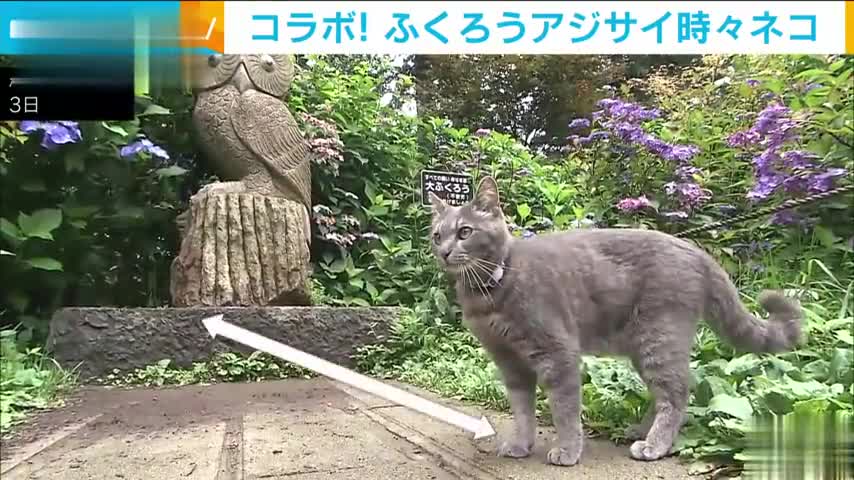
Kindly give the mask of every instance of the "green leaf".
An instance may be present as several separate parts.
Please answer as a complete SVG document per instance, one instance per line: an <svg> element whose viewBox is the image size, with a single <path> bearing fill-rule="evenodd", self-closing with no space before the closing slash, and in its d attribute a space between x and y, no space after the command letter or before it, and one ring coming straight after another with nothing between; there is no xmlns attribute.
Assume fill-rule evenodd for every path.
<svg viewBox="0 0 854 480"><path fill-rule="evenodd" d="M188 171L176 165L168 167L159 169L155 173L161 178L173 177L183 175Z"/></svg>
<svg viewBox="0 0 854 480"><path fill-rule="evenodd" d="M361 298L359 298L351 297L346 299L347 302L358 306L366 307L370 307L370 303L365 300Z"/></svg>
<svg viewBox="0 0 854 480"><path fill-rule="evenodd" d="M524 203L517 206L517 213L519 216L522 222L524 222L529 216L531 212L531 208L530 207L527 203Z"/></svg>
<svg viewBox="0 0 854 480"><path fill-rule="evenodd" d="M14 239L23 240L24 238L18 228L14 223L10 222L4 218L0 218L0 232Z"/></svg>
<svg viewBox="0 0 854 480"><path fill-rule="evenodd" d="M51 232L59 227L62 222L62 211L59 209L41 209L36 211L32 215L28 215L22 212L19 214L18 223L21 231L26 237L30 238L34 237L49 240L53 240Z"/></svg>
<svg viewBox="0 0 854 480"><path fill-rule="evenodd" d="M828 399L822 398L816 398L814 399L809 399L797 402L794 404L793 409L796 414L812 413L813 414L827 412L830 407L830 403Z"/></svg>
<svg viewBox="0 0 854 480"><path fill-rule="evenodd" d="M120 126L114 125L109 124L105 122L100 123L105 129L109 131L117 134L123 137L128 137L128 132Z"/></svg>
<svg viewBox="0 0 854 480"><path fill-rule="evenodd" d="M748 373L760 365L761 361L755 354L746 354L731 360L727 365L724 371L725 375L735 375Z"/></svg>
<svg viewBox="0 0 854 480"><path fill-rule="evenodd" d="M326 267L326 271L327 270L332 273L340 273L345 271L347 267L347 260L344 258L338 258L333 262Z"/></svg>
<svg viewBox="0 0 854 480"><path fill-rule="evenodd" d="M26 259L26 263L32 267L38 269L50 271L62 271L63 267L62 263L52 258L44 257L38 257L34 258Z"/></svg>
<svg viewBox="0 0 854 480"><path fill-rule="evenodd" d="M753 409L748 399L741 397L737 397L727 394L717 394L709 403L708 410L714 412L723 413L745 420L750 418L753 414Z"/></svg>
<svg viewBox="0 0 854 480"><path fill-rule="evenodd" d="M835 332L836 338L842 342L854 346L854 337L850 331L846 330L839 330Z"/></svg>
<svg viewBox="0 0 854 480"><path fill-rule="evenodd" d="M823 246L830 248L838 241L837 237L828 229L819 225L816 225L813 230L816 237Z"/></svg>
<svg viewBox="0 0 854 480"><path fill-rule="evenodd" d="M116 209L115 217L127 219L139 219L144 217L145 213L144 209L142 207L134 206L122 206Z"/></svg>
<svg viewBox="0 0 854 480"><path fill-rule="evenodd" d="M695 398L696 405L707 406L711 400L718 395L723 394L735 395L735 391L731 384L726 380L716 376L708 376L698 385Z"/></svg>
<svg viewBox="0 0 854 480"><path fill-rule="evenodd" d="M161 115L168 115L172 113L169 109L155 104L151 104L153 105L148 106L145 111L138 116Z"/></svg>
<svg viewBox="0 0 854 480"><path fill-rule="evenodd" d="M28 181L21 184L20 187L23 191L34 193L38 193L47 191L47 187L43 180L39 179Z"/></svg>

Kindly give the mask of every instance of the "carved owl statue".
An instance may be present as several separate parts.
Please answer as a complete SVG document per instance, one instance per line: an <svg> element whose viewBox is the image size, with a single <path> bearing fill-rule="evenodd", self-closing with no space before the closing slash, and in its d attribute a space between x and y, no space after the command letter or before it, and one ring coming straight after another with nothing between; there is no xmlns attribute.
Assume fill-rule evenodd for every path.
<svg viewBox="0 0 854 480"><path fill-rule="evenodd" d="M203 188L208 194L250 192L282 197L302 203L306 207L307 218L311 211L311 179L309 146L283 100L289 89L294 75L294 63L289 55L216 55L194 57L192 68L192 82L195 98L195 103L192 120L197 138L211 166L224 182L212 184Z"/></svg>

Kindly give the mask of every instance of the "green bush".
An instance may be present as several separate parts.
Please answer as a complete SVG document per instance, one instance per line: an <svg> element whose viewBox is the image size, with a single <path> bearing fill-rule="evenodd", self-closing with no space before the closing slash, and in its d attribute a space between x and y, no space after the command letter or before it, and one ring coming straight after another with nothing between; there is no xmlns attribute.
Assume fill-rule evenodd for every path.
<svg viewBox="0 0 854 480"><path fill-rule="evenodd" d="M0 325L22 325L21 336L43 340L50 315L59 306L97 305L110 306L162 306L169 302L169 264L176 251L177 233L174 224L175 215L185 208L188 194L204 175L194 160L184 113L173 113L147 99L140 99L140 114L134 122L7 122L0 125L0 284L4 286L0 300Z"/></svg>
<svg viewBox="0 0 854 480"><path fill-rule="evenodd" d="M65 371L43 353L41 348L27 347L18 343L16 330L0 330L0 435L23 418L28 410L35 408L46 408L57 404L61 394L76 381L74 373Z"/></svg>
<svg viewBox="0 0 854 480"><path fill-rule="evenodd" d="M428 239L429 213L417 195L418 171L428 168L494 175L499 181L504 209L515 235L526 236L567 228L638 227L675 232L851 182L854 130L851 59L811 56L708 56L689 68L665 70L600 91L600 112L572 122L573 133L561 155L535 153L505 133L403 114L397 107L412 101L412 79L397 73L383 58L354 63L312 55L300 67L288 101L319 157L313 167L314 229L312 256L316 301L333 305L402 305L410 308L387 344L362 351L360 369L424 386L446 395L507 409L503 389L483 351L462 325L451 288L431 257ZM189 194L212 178L195 156L189 137L187 96L157 101L168 109L141 98L139 119L133 122L80 124L80 138L60 145L40 146L45 132L22 133L18 124L0 124L0 275L4 324L21 323L39 339L51 313L58 305L165 305L168 300L168 266L177 248L173 217L185 208ZM800 296L807 312L808 345L795 352L770 356L738 355L704 327L698 333L693 362L698 382L680 444L684 455L736 455L743 447L745 419L751 413L854 409L851 362L854 275L852 195L846 194L797 209L796 214L762 218L698 235L694 240L717 257L738 283L749 306L762 288L785 288ZM649 399L636 374L621 360L586 358L583 415L587 426L620 439L623 427L637 420ZM266 361L223 359L179 373L163 363L115 380L126 383L179 383L276 375ZM168 161L151 148L123 159L120 149L137 141L140 131L169 154ZM540 395L539 411L547 418L549 410Z"/></svg>

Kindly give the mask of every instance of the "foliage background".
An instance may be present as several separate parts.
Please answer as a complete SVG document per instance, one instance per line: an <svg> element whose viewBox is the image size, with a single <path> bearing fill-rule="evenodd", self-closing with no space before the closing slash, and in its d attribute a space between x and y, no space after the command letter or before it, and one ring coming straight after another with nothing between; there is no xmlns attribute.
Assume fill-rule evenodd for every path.
<svg viewBox="0 0 854 480"><path fill-rule="evenodd" d="M362 352L363 370L411 382L451 396L507 409L503 390L482 350L463 327L450 288L430 257L426 233L430 220L413 187L419 171L426 166L498 177L505 211L516 235L537 234L555 229L634 226L674 232L809 193L810 189L851 183L853 131L852 59L809 56L709 56L685 65L656 66L654 61L630 69L618 58L508 58L416 59L399 69L383 58L304 57L288 103L321 156L314 167L314 278L317 301L334 305L403 305L411 308L388 345ZM135 121L82 123L78 140L45 150L42 130L24 133L18 123L0 123L0 267L2 327L16 326L17 335L5 334L5 348L40 356L29 349L43 340L51 313L62 305L167 306L169 265L178 247L174 219L200 185L216 179L197 155L188 126L191 98L175 92L155 98L140 98ZM798 210L798 217L763 218L704 234L695 240L718 258L740 286L749 306L762 288L785 288L800 297L807 311L808 344L796 352L773 356L740 355L703 328L698 334L694 358L697 386L681 444L683 455L736 454L743 448L746 419L755 412L854 410L851 321L854 286L854 203L850 194ZM616 438L644 410L647 396L635 373L619 360L586 359L584 414L587 426ZM761 198L748 194L766 180L758 158L771 148L761 140L735 145L730 136L759 126L779 134L780 152L802 152L812 166L798 171L781 167L787 183ZM459 84L462 67L494 71L480 84ZM5 362L3 382L31 385L32 374L6 375L14 364ZM166 363L136 375L138 379L165 378ZM121 155L128 145L139 145L140 134L153 143L136 153ZM208 378L215 369L199 366L197 372L172 378ZM250 363L239 367L261 377L267 364ZM405 115L398 107L416 101L419 116ZM591 70L582 78L571 62L586 62ZM766 111L779 103L790 109L785 115ZM27 402L3 397L7 409ZM495 95L501 83L513 95ZM226 367L226 381L241 377Z"/></svg>

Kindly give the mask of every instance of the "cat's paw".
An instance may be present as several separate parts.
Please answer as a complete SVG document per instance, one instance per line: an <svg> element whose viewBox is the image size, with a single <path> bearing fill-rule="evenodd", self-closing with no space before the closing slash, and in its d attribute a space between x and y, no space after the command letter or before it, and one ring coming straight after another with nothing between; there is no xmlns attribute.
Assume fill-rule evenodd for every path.
<svg viewBox="0 0 854 480"><path fill-rule="evenodd" d="M633 443L630 448L630 452L633 459L644 461L653 461L662 458L668 454L670 449L668 445L668 447L657 446L644 440L640 440Z"/></svg>
<svg viewBox="0 0 854 480"><path fill-rule="evenodd" d="M648 428L644 428L644 425L640 424L633 424L626 428L624 434L626 439L634 441L635 440L640 440L645 438L648 432Z"/></svg>
<svg viewBox="0 0 854 480"><path fill-rule="evenodd" d="M498 456L512 458L524 458L530 456L533 445L515 441L503 441L497 449Z"/></svg>
<svg viewBox="0 0 854 480"><path fill-rule="evenodd" d="M580 458L581 452L581 448L572 449L563 447L554 447L547 453L547 462L550 464L560 466L572 466L577 464Z"/></svg>

